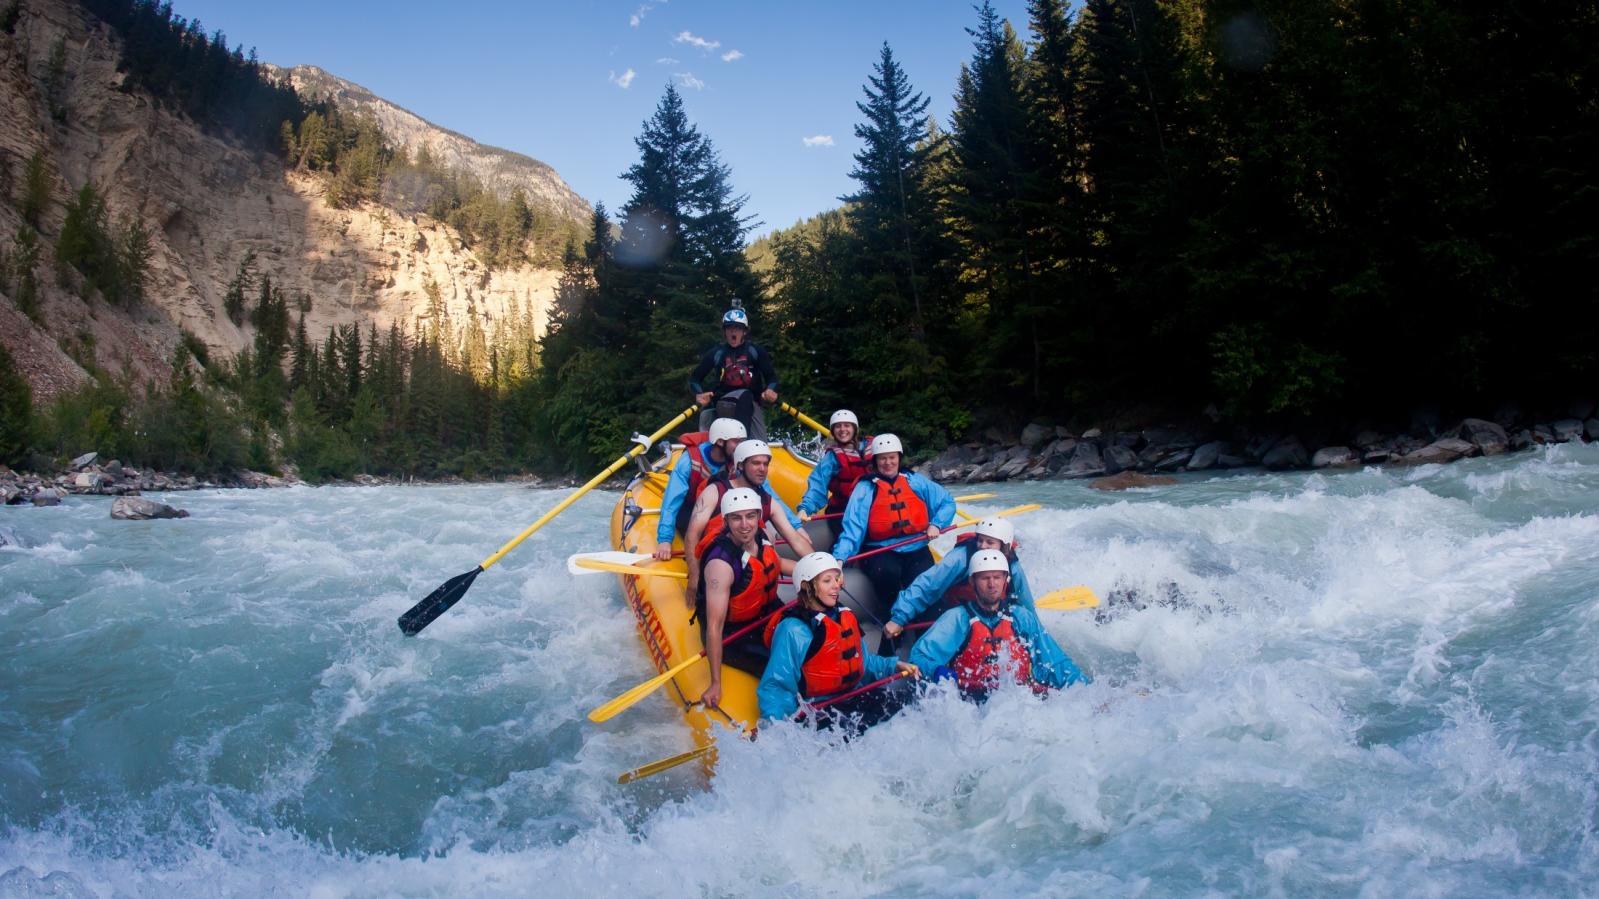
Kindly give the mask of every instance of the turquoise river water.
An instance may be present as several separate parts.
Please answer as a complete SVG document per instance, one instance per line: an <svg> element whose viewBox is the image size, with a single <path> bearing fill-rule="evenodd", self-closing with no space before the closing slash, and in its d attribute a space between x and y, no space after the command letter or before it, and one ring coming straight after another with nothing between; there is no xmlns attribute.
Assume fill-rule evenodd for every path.
<svg viewBox="0 0 1599 899"><path fill-rule="evenodd" d="M788 724L726 749L710 784L691 766L623 787L618 772L691 746L678 713L651 699L602 726L587 722L586 711L652 673L614 578L569 576L565 555L603 547L615 493L593 493L478 579L463 601L415 639L401 637L394 618L445 579L468 569L566 494L516 485L212 491L164 497L193 513L186 521L111 522L108 499L74 498L58 509L0 508L0 719L0 895L119 896L841 895L1344 896L1594 895L1599 883L1599 446L1570 445L1440 467L1274 475L1257 472L1108 496L1070 482L1001 485L983 510L1034 500L1047 508L1016 519L1035 589L1083 583L1118 601L1100 612L1045 612L1045 624L1097 683L1040 700L1011 689L980 708L941 692L850 744Z"/></svg>

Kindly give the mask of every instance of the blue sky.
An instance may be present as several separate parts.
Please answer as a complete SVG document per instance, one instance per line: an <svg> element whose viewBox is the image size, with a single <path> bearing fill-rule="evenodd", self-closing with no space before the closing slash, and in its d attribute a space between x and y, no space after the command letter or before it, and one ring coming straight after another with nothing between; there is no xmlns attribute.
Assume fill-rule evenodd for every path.
<svg viewBox="0 0 1599 899"><path fill-rule="evenodd" d="M752 237L838 205L836 198L852 190L853 127L861 118L854 104L885 40L941 122L947 125L959 66L972 55L969 28L977 18L969 3L938 0L867 0L789 4L703 0L630 0L623 2L518 3L459 0L455 3L174 0L175 11L258 51L261 59L282 65L313 64L353 81L443 127L550 163L582 196L617 210L631 194L619 175L637 158L633 140L669 82L677 84L690 116L731 167L735 189L750 196L746 209L763 222ZM1025 0L995 0L995 9L1026 37Z"/></svg>

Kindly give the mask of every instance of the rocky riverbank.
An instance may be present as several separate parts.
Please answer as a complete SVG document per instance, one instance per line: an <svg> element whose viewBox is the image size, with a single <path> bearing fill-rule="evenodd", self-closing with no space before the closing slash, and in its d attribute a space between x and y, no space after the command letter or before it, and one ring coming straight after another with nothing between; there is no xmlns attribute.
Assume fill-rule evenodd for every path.
<svg viewBox="0 0 1599 899"><path fill-rule="evenodd" d="M50 475L19 473L0 465L0 501L7 505L31 504L38 506L57 506L69 495L99 495L135 498L145 492L167 492L217 488L271 488L292 486L303 482L293 477L280 477L252 471L240 471L214 478L179 475L125 466L116 460L101 461L97 453L90 452L74 459L66 470Z"/></svg>
<svg viewBox="0 0 1599 899"><path fill-rule="evenodd" d="M1422 414L1406 433L1384 433L1366 428L1337 441L1315 440L1292 433L1251 433L1240 430L1222 434L1216 426L1194 428L1168 427L1108 431L1097 427L1076 434L1064 427L1034 423L1011 435L991 427L981 439L953 445L934 459L917 467L919 472L946 483L1050 479L1097 479L1131 473L1146 475L1256 467L1272 470L1347 468L1368 465L1409 465L1443 463L1480 455L1492 455L1574 440L1599 441L1599 422L1593 402L1573 403L1568 417L1547 421L1524 421L1516 410L1503 410L1492 420L1471 417L1444 426ZM1110 486L1133 486L1150 481L1124 477Z"/></svg>

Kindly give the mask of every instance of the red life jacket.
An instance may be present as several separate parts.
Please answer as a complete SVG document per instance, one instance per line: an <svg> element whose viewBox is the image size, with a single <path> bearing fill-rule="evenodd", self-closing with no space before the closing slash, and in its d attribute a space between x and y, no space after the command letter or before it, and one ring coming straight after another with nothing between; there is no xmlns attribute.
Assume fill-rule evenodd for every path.
<svg viewBox="0 0 1599 899"><path fill-rule="evenodd" d="M689 487L683 503L679 508L675 533L684 534L690 519L695 502L707 483L721 471L713 467L705 454L714 444L709 443L709 432L701 431L683 435L681 442L685 445L684 453L690 459Z"/></svg>
<svg viewBox="0 0 1599 899"><path fill-rule="evenodd" d="M875 491L867 522L866 541L878 543L925 533L929 525L929 512L925 503L911 488L902 471L891 482L876 474L869 475L862 481L872 483Z"/></svg>
<svg viewBox="0 0 1599 899"><path fill-rule="evenodd" d="M839 605L830 610L813 612L796 607L770 620L763 632L764 645L770 648L778 623L790 617L806 624L811 632L811 639L800 671L802 696L809 698L831 695L850 689L858 684L864 673L864 658L858 623L852 611Z"/></svg>
<svg viewBox="0 0 1599 899"><path fill-rule="evenodd" d="M705 567L711 560L719 559L730 564L735 573L735 580L730 587L727 624L746 623L775 608L777 604L777 589L780 572L780 561L774 546L766 539L764 533L756 532L756 553L748 554L725 534L718 538L700 558L701 574L698 589L697 605L703 609L706 602L706 588Z"/></svg>
<svg viewBox="0 0 1599 899"><path fill-rule="evenodd" d="M755 384L757 372L755 366L760 352L751 344L747 342L736 348L724 345L720 350L720 390L724 394L733 390L749 388Z"/></svg>
<svg viewBox="0 0 1599 899"><path fill-rule="evenodd" d="M973 605L967 605L965 609L970 618L970 630L966 643L949 665L955 671L957 683L963 692L981 696L998 687L1008 670L1018 684L1032 684L1031 659L1029 649L1016 634L1007 604L1000 613L998 624L992 628L982 621Z"/></svg>
<svg viewBox="0 0 1599 899"><path fill-rule="evenodd" d="M828 448L828 452L833 456L837 465L828 486L829 495L826 513L838 513L844 511L853 490L858 482L870 473L870 457L862 450L849 451L835 445ZM855 441L858 447L869 445L871 437Z"/></svg>
<svg viewBox="0 0 1599 899"><path fill-rule="evenodd" d="M731 469L725 469L707 482L706 489L712 489L716 491L715 511L706 525L704 532L696 545L696 556L701 558L723 531L723 523L720 511L720 500L731 487L729 473ZM759 495L762 503L759 528L763 530L771 518L772 510L771 495L762 489L754 488Z"/></svg>

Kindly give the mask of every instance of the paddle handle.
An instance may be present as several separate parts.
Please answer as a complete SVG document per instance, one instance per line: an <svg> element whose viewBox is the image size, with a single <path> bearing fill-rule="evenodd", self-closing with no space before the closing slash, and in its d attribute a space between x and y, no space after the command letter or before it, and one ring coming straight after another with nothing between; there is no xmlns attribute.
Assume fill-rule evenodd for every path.
<svg viewBox="0 0 1599 899"><path fill-rule="evenodd" d="M522 542L595 487L604 481L634 458L644 453L651 446L700 410L700 406L696 405L688 408L647 438L647 442L639 443L536 521L526 528L480 564L480 569L486 569L495 564Z"/></svg>

